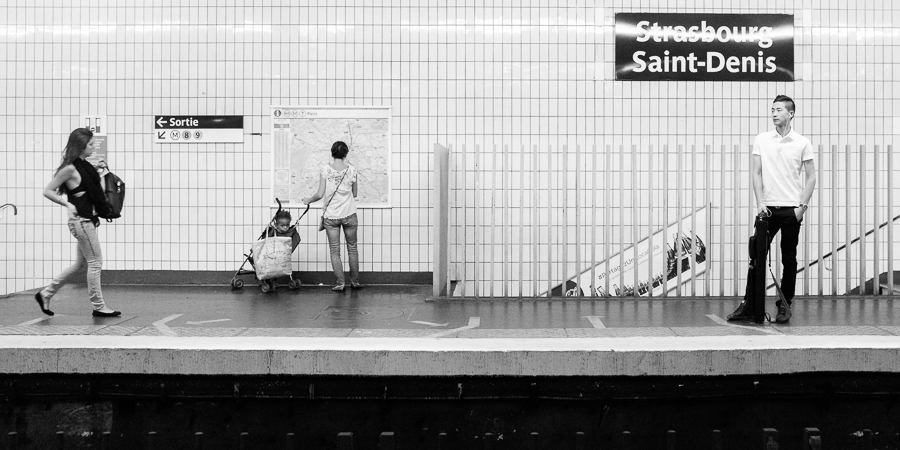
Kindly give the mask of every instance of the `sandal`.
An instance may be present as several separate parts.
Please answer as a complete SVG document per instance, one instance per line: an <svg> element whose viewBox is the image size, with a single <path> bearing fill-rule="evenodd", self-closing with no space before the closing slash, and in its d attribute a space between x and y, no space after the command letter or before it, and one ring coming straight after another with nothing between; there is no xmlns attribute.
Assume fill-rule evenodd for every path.
<svg viewBox="0 0 900 450"><path fill-rule="evenodd" d="M332 290L333 291L341 292L344 291L345 287L344 283L333 287Z"/></svg>

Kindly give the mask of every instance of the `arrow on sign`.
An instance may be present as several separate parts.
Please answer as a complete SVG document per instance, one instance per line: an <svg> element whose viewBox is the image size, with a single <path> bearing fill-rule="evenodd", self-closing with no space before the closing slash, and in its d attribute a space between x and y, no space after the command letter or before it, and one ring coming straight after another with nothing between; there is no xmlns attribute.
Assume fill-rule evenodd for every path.
<svg viewBox="0 0 900 450"><path fill-rule="evenodd" d="M165 118L166 117L160 117L156 122L157 126L162 127L164 126L166 121Z"/></svg>
<svg viewBox="0 0 900 450"><path fill-rule="evenodd" d="M162 131L158 132L158 139L165 139L166 132L165 131Z"/></svg>

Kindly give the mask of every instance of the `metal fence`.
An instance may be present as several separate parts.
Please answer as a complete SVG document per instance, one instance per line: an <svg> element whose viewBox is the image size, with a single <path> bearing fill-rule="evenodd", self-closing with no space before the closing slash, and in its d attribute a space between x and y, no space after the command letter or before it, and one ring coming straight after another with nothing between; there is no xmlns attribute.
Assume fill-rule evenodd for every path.
<svg viewBox="0 0 900 450"><path fill-rule="evenodd" d="M746 243L752 231L755 202L750 183L751 148L735 146L683 145L654 147L622 146L560 147L445 147L435 144L435 295L466 297L643 296L742 296L748 259ZM894 256L899 247L893 231L899 218L892 147L819 145L816 157L817 185L804 220L798 252L798 295L884 294L898 292L894 284ZM780 275L780 252L777 239L771 247L773 271Z"/></svg>

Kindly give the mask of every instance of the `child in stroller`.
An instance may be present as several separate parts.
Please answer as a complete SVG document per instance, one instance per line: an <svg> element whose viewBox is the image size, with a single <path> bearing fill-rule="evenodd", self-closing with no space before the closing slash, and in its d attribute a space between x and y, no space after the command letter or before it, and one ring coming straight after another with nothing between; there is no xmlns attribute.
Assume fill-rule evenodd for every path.
<svg viewBox="0 0 900 450"><path fill-rule="evenodd" d="M291 255L299 244L301 239L297 230L297 224L291 225L292 217L289 211L282 209L280 200L276 199L279 206L278 210L269 224L258 239L263 239L267 236L287 237L291 237ZM245 255L246 259L236 273L231 282L232 288L239 289L244 286L243 280L237 277L241 275L252 274L256 275L255 270L244 270L243 267L248 262L254 267L252 249L249 255ZM276 278L262 280L256 278L262 292L268 292L274 290L276 286ZM301 285L300 280L293 279L291 275L288 275L289 281L287 285L291 289L298 289ZM302 218L308 211L309 205L300 218Z"/></svg>

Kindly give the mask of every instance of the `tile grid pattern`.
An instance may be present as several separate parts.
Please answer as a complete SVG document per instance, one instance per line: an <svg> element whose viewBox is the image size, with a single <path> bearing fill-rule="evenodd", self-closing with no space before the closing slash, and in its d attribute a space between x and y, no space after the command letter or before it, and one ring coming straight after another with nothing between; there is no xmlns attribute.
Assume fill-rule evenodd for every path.
<svg viewBox="0 0 900 450"><path fill-rule="evenodd" d="M63 224L64 212L41 197L69 132L84 114L105 114L109 121L110 162L131 187L126 219L101 229L107 270L233 270L269 216L269 103L390 105L393 109L394 209L361 212L363 271L427 271L431 268L430 189L431 146L435 141L482 152L482 174L503 166L530 168L531 159L517 157L522 147L540 146L540 165L552 162L553 176L542 176L540 198L505 199L530 211L535 203L554 214L574 203L574 196L560 180L563 169L578 163L560 150L596 146L621 171L632 163L615 149L638 147L640 164L649 159L648 146L747 146L752 135L767 126L765 106L775 93L787 92L800 100L798 128L822 146L866 145L866 152L891 143L898 89L893 75L900 47L890 26L900 20L898 6L889 0L764 2L691 0L676 5L656 0L602 2L533 0L515 3L459 1L421 6L397 0L292 3L237 0L224 5L204 0L190 0L166 5L144 0L123 4L102 0L67 2L11 0L0 7L0 97L4 100L0 179L1 202L19 205L19 215L0 217L0 294L38 287L74 260L74 245ZM798 58L802 80L794 83L618 83L612 80L612 15L631 11L742 13L793 13L798 19ZM153 145L152 118L154 114L244 115L245 144ZM295 260L295 270L328 271L327 247L309 222ZM613 200L627 204L660 193L638 187L638 199L631 199L627 173L612 173ZM499 178L483 177L485 189L520 187L528 174L519 170ZM747 184L745 177L727 178L709 180L729 198ZM846 181L852 195L838 198L838 206L874 189L851 176ZM739 203L720 200L724 218L742 214L750 199L738 193ZM653 172L638 172L637 180L658 179L672 155L655 157ZM725 296L737 291L741 273L724 264ZM625 214L612 235L627 241L631 227ZM727 233L715 239L736 250L743 237ZM576 240L571 222L559 253L567 253ZM511 149L502 160L488 160L494 146ZM456 210L469 225L478 212L468 207ZM504 252L494 245L481 259L497 260ZM490 272L491 282L502 281L505 268L499 265ZM852 174L876 165L871 156L864 167L851 160ZM496 226L488 231L497 242L507 230ZM467 179L474 179L474 157L467 160ZM841 240L859 226L842 224ZM733 168L741 159L725 154L725 164ZM473 205L476 192L458 194ZM870 214L858 207L846 216ZM456 234L473 232L466 224Z"/></svg>

